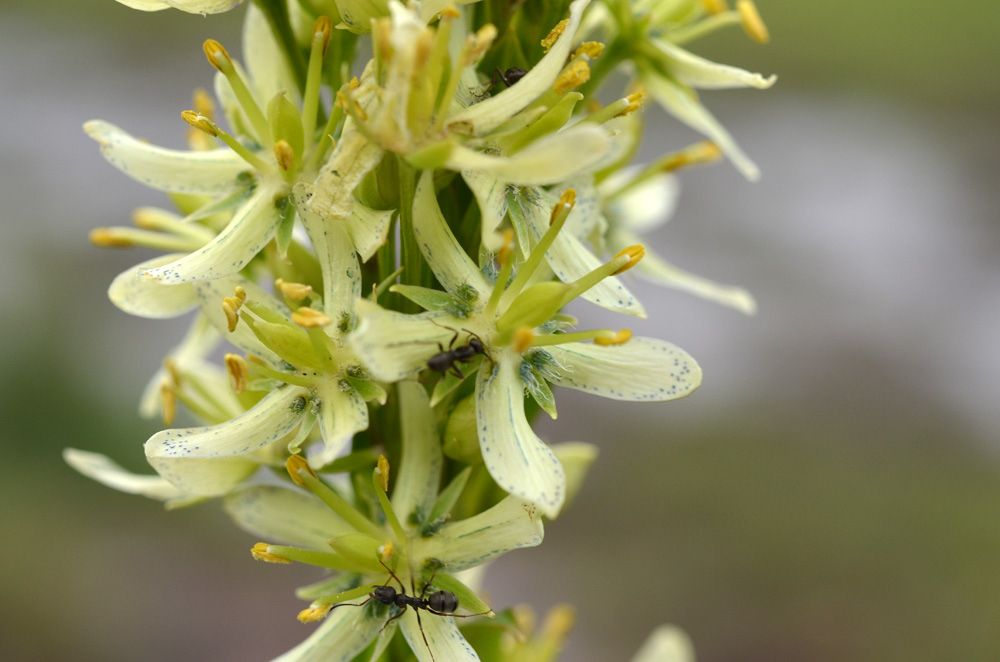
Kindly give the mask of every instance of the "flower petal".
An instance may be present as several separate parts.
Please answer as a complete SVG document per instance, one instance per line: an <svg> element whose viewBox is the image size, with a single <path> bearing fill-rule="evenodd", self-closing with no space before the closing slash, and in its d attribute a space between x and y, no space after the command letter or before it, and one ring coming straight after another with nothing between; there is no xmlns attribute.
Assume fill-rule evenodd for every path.
<svg viewBox="0 0 1000 662"><path fill-rule="evenodd" d="M99 120L93 120L84 124L84 131L100 144L102 156L112 165L133 179L153 188L172 193L216 193L229 191L238 186L237 176L251 167L229 148L204 151L188 151L160 148L135 138L115 125Z"/></svg>
<svg viewBox="0 0 1000 662"><path fill-rule="evenodd" d="M465 125L475 135L482 135L497 127L549 90L562 70L570 53L581 18L590 0L575 0L570 6L570 18L562 34L548 52L516 85L508 87L497 95L473 105L449 117L449 127L456 124Z"/></svg>
<svg viewBox="0 0 1000 662"><path fill-rule="evenodd" d="M664 401L684 397L696 389L701 384L702 372L695 360L682 349L659 339L636 337L620 345L603 346L577 342L545 347L555 361L545 369L546 379L559 385L617 400L634 401Z"/></svg>
<svg viewBox="0 0 1000 662"><path fill-rule="evenodd" d="M402 458L392 494L392 507L403 522L409 521L414 512L429 513L437 498L443 462L440 437L433 412L423 386L413 382L402 382L397 387L400 405L400 428L402 432Z"/></svg>
<svg viewBox="0 0 1000 662"><path fill-rule="evenodd" d="M299 490L270 485L256 485L243 488L229 494L222 500L225 510L237 525L246 531L270 542L297 545L329 552L328 540L337 535L348 533L355 530L314 496Z"/></svg>
<svg viewBox="0 0 1000 662"><path fill-rule="evenodd" d="M378 210L370 208L356 200L352 211L346 220L346 229L354 245L361 257L362 262L366 262L374 255L377 250L387 242L392 218L396 210Z"/></svg>
<svg viewBox="0 0 1000 662"><path fill-rule="evenodd" d="M554 184L583 172L600 162L612 146L612 140L606 130L592 123L581 123L560 132L549 134L535 141L524 149L509 156L494 156L456 144L452 148L444 167L457 171L474 170L483 171L507 183L521 186Z"/></svg>
<svg viewBox="0 0 1000 662"><path fill-rule="evenodd" d="M63 452L64 460L80 473L106 486L126 493L142 495L155 500L166 501L182 497L186 494L159 475L142 475L129 472L104 455L66 447Z"/></svg>
<svg viewBox="0 0 1000 662"><path fill-rule="evenodd" d="M293 104L299 105L298 88L287 57L276 41L273 30L264 14L255 3L251 3L247 8L243 23L243 60L255 99L261 108L266 108L268 103L279 90L285 90Z"/></svg>
<svg viewBox="0 0 1000 662"><path fill-rule="evenodd" d="M647 639L638 653L632 658L631 662L694 662L695 658L692 644L688 636L678 628L674 626L663 625L658 627Z"/></svg>
<svg viewBox="0 0 1000 662"><path fill-rule="evenodd" d="M497 252L502 244L502 236L496 229L500 224L507 212L507 185L496 177L485 172L473 170L466 170L462 172L463 178L476 198L480 210L481 220L481 234L483 247L492 252Z"/></svg>
<svg viewBox="0 0 1000 662"><path fill-rule="evenodd" d="M244 0L116 0L120 3L131 8L143 11L157 11L170 8L175 8L188 13L203 14L219 13L227 11L241 4Z"/></svg>
<svg viewBox="0 0 1000 662"><path fill-rule="evenodd" d="M199 250L163 266L146 270L145 275L166 284L176 284L200 280L209 280L232 275L239 272L254 257L258 254L274 235L281 219L275 207L275 190L270 186L260 186L235 214L229 224L211 241Z"/></svg>
<svg viewBox="0 0 1000 662"><path fill-rule="evenodd" d="M203 314L210 322L225 338L229 342L246 353L257 356L272 366L282 366L282 361L256 337L246 324L238 324L234 332L229 332L227 319L222 304L224 298L233 296L236 286L244 287L249 300L256 301L273 310L285 310L284 305L276 300L273 296L255 283L240 276L233 276L226 278L194 282L194 289L198 297Z"/></svg>
<svg viewBox="0 0 1000 662"><path fill-rule="evenodd" d="M377 380L394 382L413 375L426 367L427 359L440 350L437 345L447 343L453 333L448 327L459 328L462 323L460 319L438 313L426 313L410 315L384 309L363 298L356 303L358 325L348 338L348 342L363 364Z"/></svg>
<svg viewBox="0 0 1000 662"><path fill-rule="evenodd" d="M420 555L425 558L435 558L443 563L448 572L456 572L477 566L515 549L537 546L542 542L544 531L542 518L530 502L515 496L508 496L493 507L472 517L456 522L446 523L434 536L414 540L414 544L418 546Z"/></svg>
<svg viewBox="0 0 1000 662"><path fill-rule="evenodd" d="M742 287L717 283L674 266L655 253L647 249L644 257L635 268L635 273L659 284L687 292L701 298L733 308L747 315L753 315L756 311L756 303L752 294ZM612 230L608 236L608 244L611 250L615 251L639 242L637 236L625 230Z"/></svg>
<svg viewBox="0 0 1000 662"><path fill-rule="evenodd" d="M491 290L478 268L456 239L441 211L435 196L432 171L426 169L418 182L414 196L413 209L413 231L420 249L439 282L450 293L457 296L459 292L470 286L474 288L483 300L488 297Z"/></svg>
<svg viewBox="0 0 1000 662"><path fill-rule="evenodd" d="M641 67L642 72L642 80L652 97L670 113L682 122L711 139L726 155L737 169L749 180L759 180L760 172L756 165L742 150L729 133L699 101L694 91L645 67Z"/></svg>
<svg viewBox="0 0 1000 662"><path fill-rule="evenodd" d="M549 518L557 515L565 499L566 480L563 468L554 454L534 433L524 414L524 386L519 375L521 357L510 349L495 357L495 366L485 361L477 376L476 391L477 424L483 460L490 474L503 490L536 504Z"/></svg>
<svg viewBox="0 0 1000 662"><path fill-rule="evenodd" d="M400 628L408 644L419 662L479 662L480 658L458 629L453 617L436 615L426 611L419 620L417 611L409 608L400 618Z"/></svg>
<svg viewBox="0 0 1000 662"><path fill-rule="evenodd" d="M753 87L759 89L766 89L772 86L777 78L776 74L766 78L758 73L754 73L732 66L719 64L700 57L682 48L663 40L652 39L648 42L664 56L663 65L672 77L685 84L696 88L717 89L744 87Z"/></svg>
<svg viewBox="0 0 1000 662"><path fill-rule="evenodd" d="M562 231L557 234L551 247L546 251L545 258L554 273L562 282L570 283L598 268L603 263L581 241L570 232ZM544 198L537 190L526 190L518 193L515 198L516 203L511 205L511 218L522 233L527 231L536 243L549 228L550 211L541 205ZM581 295L582 298L607 309L646 318L646 314L643 306L621 282L617 277L612 276L604 279Z"/></svg>
<svg viewBox="0 0 1000 662"><path fill-rule="evenodd" d="M352 388L343 391L338 379L330 379L319 383L316 388L319 401L319 421L324 443L323 449L314 457L310 457L310 462L313 466L320 467L334 460L344 449L356 433L367 429L369 424L368 408L363 398Z"/></svg>
<svg viewBox="0 0 1000 662"><path fill-rule="evenodd" d="M306 639L294 648L273 660L273 662L349 662L369 645L375 638L385 622L385 618L379 615L375 610L345 606L332 611L322 624Z"/></svg>
<svg viewBox="0 0 1000 662"><path fill-rule="evenodd" d="M230 421L213 426L164 430L152 436L145 444L146 457L158 473L185 492L208 496L223 495L256 469L256 463L246 456L280 439L293 430L303 416L308 390L302 387L286 386L270 393L244 414Z"/></svg>
<svg viewBox="0 0 1000 662"><path fill-rule="evenodd" d="M175 253L160 256L144 262L118 275L112 282L108 291L109 298L115 306L127 313L141 317L159 319L176 317L185 313L198 305L198 300L194 289L187 284L170 285L148 279L143 274L149 269L158 267L178 260L183 254Z"/></svg>
<svg viewBox="0 0 1000 662"><path fill-rule="evenodd" d="M309 204L311 210L325 219L345 219L350 215L355 204L354 190L364 177L380 163L385 150L365 138L349 121L329 160L315 180L314 194Z"/></svg>
<svg viewBox="0 0 1000 662"><path fill-rule="evenodd" d="M613 196L608 200L606 215L614 226L619 226L634 232L646 232L661 226L673 216L680 194L680 188L677 178L669 173L660 173L636 185L620 195L614 195L615 191L631 179L637 169L632 168L608 177L600 186L601 194Z"/></svg>

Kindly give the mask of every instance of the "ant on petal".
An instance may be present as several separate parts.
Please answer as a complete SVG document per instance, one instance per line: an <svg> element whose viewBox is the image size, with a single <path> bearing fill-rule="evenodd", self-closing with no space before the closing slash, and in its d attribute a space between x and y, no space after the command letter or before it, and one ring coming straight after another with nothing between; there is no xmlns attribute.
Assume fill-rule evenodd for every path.
<svg viewBox="0 0 1000 662"><path fill-rule="evenodd" d="M440 351L428 359L427 368L434 371L439 372L443 375L450 374L463 380L465 376L458 367L457 363L467 363L479 354L489 357L482 339L474 333L466 329L460 329L470 335L468 344L457 347L453 347L459 335L459 330L444 326L430 320L436 325L454 332L446 350L440 342L436 343Z"/></svg>
<svg viewBox="0 0 1000 662"><path fill-rule="evenodd" d="M360 603L341 603L332 605L330 611L341 606L364 606L373 599L386 606L394 605L400 609L399 613L389 618L383 626L382 631L391 622L401 617L408 607L414 609L418 625L425 644L433 661L434 655L424 631L420 615L420 609L439 616L449 616L455 618L467 618L491 614L492 610L475 614L459 615L453 613L459 608L459 600L453 592L445 590L438 590L427 596L427 592L437 572L437 568L419 595L407 595L403 583L388 565L379 557L379 562L400 586L399 591L387 583L382 585L373 585L368 598ZM416 594L411 575L411 591Z"/></svg>

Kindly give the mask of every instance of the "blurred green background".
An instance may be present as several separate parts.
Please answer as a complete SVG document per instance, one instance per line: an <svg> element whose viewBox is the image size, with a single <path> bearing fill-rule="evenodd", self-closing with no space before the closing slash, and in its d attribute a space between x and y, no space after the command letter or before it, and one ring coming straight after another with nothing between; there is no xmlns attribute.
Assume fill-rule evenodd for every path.
<svg viewBox="0 0 1000 662"><path fill-rule="evenodd" d="M638 282L634 289L652 313L632 330L672 340L700 359L705 385L687 401L661 405L613 403L566 390L557 394L561 419L541 425L547 440L583 439L600 444L603 454L573 510L548 526L545 545L496 562L490 582L494 607L524 601L542 610L565 600L579 607L567 660L627 660L657 623L677 623L693 637L701 662L778 661L1000 660L1000 181L1000 4L995 0L841 0L833 2L758 0L774 41L761 48L733 29L696 45L697 53L779 78L772 91L705 92L703 99L762 167L763 181L749 185L726 165L685 173L677 215L650 243L678 264L719 280L744 284L756 294L761 310L753 319ZM143 15L108 0L0 4L0 190L5 208L0 256L3 290L1 514L5 560L0 575L0 660L267 660L304 637L292 589L315 578L308 569L255 564L247 551L254 540L234 529L214 504L166 514L157 503L112 492L73 473L60 460L65 445L108 453L133 470L144 468L141 444L157 428L135 414L139 391L185 324L132 319L113 308L104 295L109 280L145 255L95 250L85 239L90 227L124 223L133 207L165 201L108 167L79 126L99 116L160 144L181 146L191 89L212 82L199 44L213 36L237 51L240 12L205 18L170 12ZM646 157L689 143L695 136L654 110ZM600 313L580 308L584 324L602 324Z"/></svg>

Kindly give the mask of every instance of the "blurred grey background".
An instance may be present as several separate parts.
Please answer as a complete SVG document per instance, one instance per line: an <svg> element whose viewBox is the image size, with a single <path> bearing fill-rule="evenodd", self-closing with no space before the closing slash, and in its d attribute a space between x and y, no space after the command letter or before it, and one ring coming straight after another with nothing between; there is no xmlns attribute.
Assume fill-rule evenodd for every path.
<svg viewBox="0 0 1000 662"><path fill-rule="evenodd" d="M762 168L763 180L750 185L726 164L682 174L682 197L675 217L650 243L681 267L752 290L761 310L752 318L640 282L633 286L652 314L633 331L671 340L697 357L705 372L704 386L690 399L662 405L615 403L569 391L558 392L560 420L541 426L547 440L593 440L603 453L575 507L548 527L544 546L505 557L492 570L493 605L527 602L541 611L563 600L578 605L578 624L565 660L626 661L657 623L676 623L693 636L700 662L766 661L1000 660L1000 193L1000 4L993 0L843 0L823 3L758 0L774 41L761 48L734 29L697 44L698 54L780 78L771 91L706 92L702 98ZM131 318L113 308L104 295L111 278L146 254L97 250L85 239L92 226L126 223L134 206L165 203L165 197L127 179L105 163L79 126L87 119L104 118L159 144L182 147L191 90L212 83L200 42L213 36L238 53L239 12L204 19L169 11L145 15L108 0L0 4L0 191L4 212L0 262L3 290L1 513L5 559L0 576L0 660L267 660L305 637L292 589L315 578L308 569L255 564L247 550L254 541L232 527L214 504L166 514L157 503L112 492L71 472L59 456L66 445L110 454L132 469L144 468L141 444L157 428L135 414L139 391L185 324ZM653 110L647 156L686 145L696 136ZM603 323L595 311L577 308L585 324Z"/></svg>

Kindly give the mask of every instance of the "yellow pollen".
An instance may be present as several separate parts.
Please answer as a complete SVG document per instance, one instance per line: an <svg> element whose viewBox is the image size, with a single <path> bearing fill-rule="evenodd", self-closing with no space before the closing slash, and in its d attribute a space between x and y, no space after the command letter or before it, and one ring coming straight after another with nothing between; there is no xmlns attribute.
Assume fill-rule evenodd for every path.
<svg viewBox="0 0 1000 662"><path fill-rule="evenodd" d="M291 455L286 461L286 468L294 483L306 488L306 484L298 473L305 471L314 478L318 478L316 474L305 458L300 455Z"/></svg>
<svg viewBox="0 0 1000 662"><path fill-rule="evenodd" d="M629 102L629 106L614 117L624 117L636 111L643 105L645 94L641 91L630 94L626 98Z"/></svg>
<svg viewBox="0 0 1000 662"><path fill-rule="evenodd" d="M277 555L270 552L268 544L261 542L256 544L251 548L251 553L254 559L257 560L271 563L290 564L291 560Z"/></svg>
<svg viewBox="0 0 1000 662"><path fill-rule="evenodd" d="M501 266L505 264L510 257L514 247L514 232L508 228L503 231L503 242L497 257L498 261Z"/></svg>
<svg viewBox="0 0 1000 662"><path fill-rule="evenodd" d="M168 426L172 424L176 415L177 397L174 388L164 382L160 389L160 395L163 423Z"/></svg>
<svg viewBox="0 0 1000 662"><path fill-rule="evenodd" d="M465 58L467 63L472 63L476 61L490 48L497 36L498 32L496 28L493 24L488 23L478 30L469 44L469 49Z"/></svg>
<svg viewBox="0 0 1000 662"><path fill-rule="evenodd" d="M234 290L234 295L238 302L240 306L245 302L247 298L247 294L245 288L242 286L236 286Z"/></svg>
<svg viewBox="0 0 1000 662"><path fill-rule="evenodd" d="M217 137L218 134L213 124L205 117L192 110L186 110L181 113L182 119L192 127L213 137Z"/></svg>
<svg viewBox="0 0 1000 662"><path fill-rule="evenodd" d="M322 54L326 55L328 46L331 40L333 27L332 20L327 16L320 16L316 21L314 25L314 35L321 32L323 39Z"/></svg>
<svg viewBox="0 0 1000 662"><path fill-rule="evenodd" d="M228 353L223 357L230 376L230 384L234 393L241 394L245 391L248 383L249 371L246 361L239 355L232 353Z"/></svg>
<svg viewBox="0 0 1000 662"><path fill-rule="evenodd" d="M227 327L230 333L235 332L239 319L238 311L239 305L232 297L226 297L223 301L222 306L227 322Z"/></svg>
<svg viewBox="0 0 1000 662"><path fill-rule="evenodd" d="M279 167L286 172L291 169L294 165L295 158L294 151L291 146L287 141L282 139L275 142L273 146L273 150Z"/></svg>
<svg viewBox="0 0 1000 662"><path fill-rule="evenodd" d="M315 622L324 619L329 614L333 607L332 603L315 607L310 607L299 612L297 619L304 623Z"/></svg>
<svg viewBox="0 0 1000 662"><path fill-rule="evenodd" d="M569 19L564 19L556 25L544 39L540 42L546 53L553 46L562 34L569 23Z"/></svg>
<svg viewBox="0 0 1000 662"><path fill-rule="evenodd" d="M575 624L576 616L576 610L571 605L565 604L559 604L551 609L547 615L544 623L542 627L543 636L556 641L562 641L566 639Z"/></svg>
<svg viewBox="0 0 1000 662"><path fill-rule="evenodd" d="M576 59L581 56L585 55L591 59L595 59L601 55L606 45L600 42L592 41L581 44L570 59Z"/></svg>
<svg viewBox="0 0 1000 662"><path fill-rule="evenodd" d="M204 42L203 47L204 52L210 64L221 72L225 73L224 68L232 68L231 59L225 48L217 41L213 39L209 39Z"/></svg>
<svg viewBox="0 0 1000 662"><path fill-rule="evenodd" d="M633 335L631 331L627 329L621 329L612 337L605 338L599 337L594 339L594 344L602 346L610 346L623 344L632 338Z"/></svg>
<svg viewBox="0 0 1000 662"><path fill-rule="evenodd" d="M383 563L387 563L392 556L394 552L394 546L391 540L387 539L385 543L381 546L380 551L380 557Z"/></svg>
<svg viewBox="0 0 1000 662"><path fill-rule="evenodd" d="M295 282L288 282L278 278L275 282L275 286L282 294L285 298L296 301L301 300L311 294L313 290L311 286Z"/></svg>
<svg viewBox="0 0 1000 662"><path fill-rule="evenodd" d="M635 244L624 249L615 255L615 258L624 255L631 257L630 261L617 270L611 275L617 275L634 267L643 257L645 253L645 248L640 244Z"/></svg>
<svg viewBox="0 0 1000 662"><path fill-rule="evenodd" d="M559 94L563 94L585 83L590 77L590 69L588 64L582 60L576 60L565 69L559 76L553 86L553 90Z"/></svg>
<svg viewBox="0 0 1000 662"><path fill-rule="evenodd" d="M748 36L755 41L761 44L767 44L770 38L768 30L760 15L756 6L752 0L737 0L736 7L740 15L742 27Z"/></svg>
<svg viewBox="0 0 1000 662"><path fill-rule="evenodd" d="M519 327L515 332L512 346L514 350L519 353L522 353L531 347L536 336L536 335L533 329L526 327Z"/></svg>
<svg viewBox="0 0 1000 662"><path fill-rule="evenodd" d="M555 223L560 214L564 214L568 215L575 205L576 199L576 192L574 188L569 188L561 194L559 201L554 206L550 214L550 226Z"/></svg>
<svg viewBox="0 0 1000 662"><path fill-rule="evenodd" d="M351 79L349 83L349 87L351 90L355 90L359 88L360 84L359 80L356 76Z"/></svg>
<svg viewBox="0 0 1000 662"><path fill-rule="evenodd" d="M378 459L377 467L376 471L378 471L381 485L384 492L388 492L389 474L389 464L387 459L384 455L380 455Z"/></svg>
<svg viewBox="0 0 1000 662"><path fill-rule="evenodd" d="M216 108L214 101L207 91L201 88L197 88L193 93L193 99L192 97L194 111L210 120L214 117Z"/></svg>
<svg viewBox="0 0 1000 662"><path fill-rule="evenodd" d="M713 15L729 11L725 0L702 0L702 4L707 14Z"/></svg>
<svg viewBox="0 0 1000 662"><path fill-rule="evenodd" d="M451 19L456 19L461 17L461 14L453 4L446 7L442 12L440 16L442 20L446 18Z"/></svg>
<svg viewBox="0 0 1000 662"><path fill-rule="evenodd" d="M660 164L660 169L665 172L672 172L684 167L715 162L722 157L722 152L714 142L707 140L695 144L677 152L666 156Z"/></svg>
<svg viewBox="0 0 1000 662"><path fill-rule="evenodd" d="M327 326L332 323L332 319L320 311L307 307L302 307L291 313L291 318L294 323L305 328L314 328Z"/></svg>
<svg viewBox="0 0 1000 662"><path fill-rule="evenodd" d="M90 231L89 237L90 241L96 246L110 248L123 248L135 246L132 241L120 236L111 228L96 228Z"/></svg>

